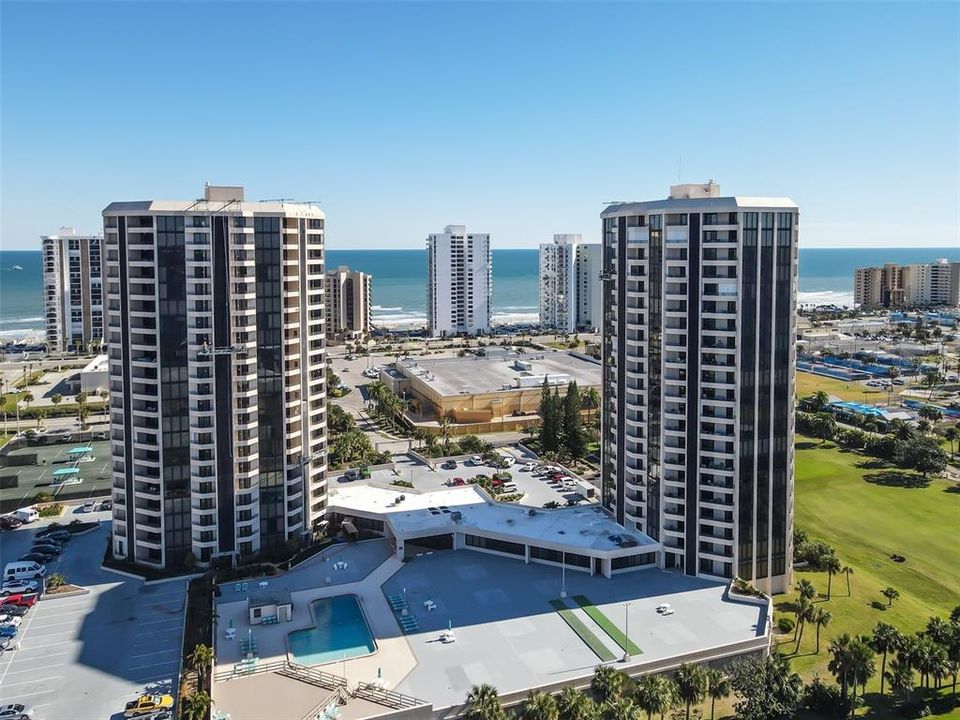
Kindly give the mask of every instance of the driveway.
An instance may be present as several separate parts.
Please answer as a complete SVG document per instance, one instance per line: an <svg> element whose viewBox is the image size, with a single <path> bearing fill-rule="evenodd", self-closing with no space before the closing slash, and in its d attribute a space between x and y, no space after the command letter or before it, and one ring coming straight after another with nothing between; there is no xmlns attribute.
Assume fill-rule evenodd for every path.
<svg viewBox="0 0 960 720"><path fill-rule="evenodd" d="M78 513L60 520L80 519L100 521L100 528L72 539L59 560L49 565L48 574L63 573L70 583L89 588L90 594L63 598L44 598L28 612L17 638L20 648L0 655L0 695L5 703L21 702L35 707L37 720L96 720L122 717L123 704L143 692L176 693L179 673L186 581L180 580L152 585L104 571L99 566L109 534L109 512L99 513ZM14 559L28 550L35 531L47 523L35 523L2 535L3 560Z"/></svg>

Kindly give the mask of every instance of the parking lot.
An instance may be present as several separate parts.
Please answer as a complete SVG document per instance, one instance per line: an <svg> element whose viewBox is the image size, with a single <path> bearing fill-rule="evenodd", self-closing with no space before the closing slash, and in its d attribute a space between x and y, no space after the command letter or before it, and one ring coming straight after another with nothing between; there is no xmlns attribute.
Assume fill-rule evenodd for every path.
<svg viewBox="0 0 960 720"><path fill-rule="evenodd" d="M489 477L498 470L485 463L478 466L469 461L457 460L457 468L443 468L444 458L433 460L433 468L408 455L398 455L394 457L397 472L387 469L372 471L370 480L352 482L374 482L386 485L398 480L412 483L416 490L429 491L452 487L457 477L467 482L481 473ZM547 477L521 469L522 463L533 460L516 447L505 447L500 449L501 454L513 456L517 462L507 470L511 475L518 492L523 493L521 504L542 508L546 503L555 501L563 505L569 500L575 500L583 497L582 490L572 487L571 483L564 484L550 481ZM332 478L331 483L349 483L342 474ZM595 498L586 501L595 503Z"/></svg>
<svg viewBox="0 0 960 720"><path fill-rule="evenodd" d="M62 556L48 565L47 574L62 573L68 582L89 589L89 594L62 598L48 597L35 604L24 617L17 638L19 649L5 651L0 658L0 695L6 703L22 702L35 708L35 720L96 720L121 718L124 704L144 691L176 694L180 661L186 581L180 580L152 585L105 571L99 567L109 532L109 512L79 513L60 519L61 524L74 518L99 521L101 527L84 535L75 535L65 548ZM0 535L4 563L13 561L28 551L36 531L48 523L37 522Z"/></svg>
<svg viewBox="0 0 960 720"><path fill-rule="evenodd" d="M72 437L69 441L48 445L30 445L12 451L2 461L0 468L0 511L9 512L20 507L31 505L35 496L41 492L50 494L55 500L110 496L110 453L109 442L105 440L80 440ZM77 463L71 459L70 451L80 447L90 447L93 451L87 455L92 459ZM78 472L65 483L54 483L54 471L75 468ZM19 461L27 464L18 465Z"/></svg>

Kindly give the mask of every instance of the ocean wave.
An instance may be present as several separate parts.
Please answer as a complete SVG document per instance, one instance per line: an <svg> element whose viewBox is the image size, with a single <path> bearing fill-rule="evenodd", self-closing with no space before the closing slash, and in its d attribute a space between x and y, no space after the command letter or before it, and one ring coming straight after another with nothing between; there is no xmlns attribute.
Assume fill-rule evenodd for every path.
<svg viewBox="0 0 960 720"><path fill-rule="evenodd" d="M526 324L535 324L539 323L539 313L508 313L494 312L491 318L491 325Z"/></svg>
<svg viewBox="0 0 960 720"><path fill-rule="evenodd" d="M40 317L13 318L0 320L0 326L18 325L28 323L43 323L46 318Z"/></svg>
<svg viewBox="0 0 960 720"><path fill-rule="evenodd" d="M377 304L371 306L371 311L390 311L394 312L398 311L402 311L404 308L400 306L394 307L375 305Z"/></svg>
<svg viewBox="0 0 960 720"><path fill-rule="evenodd" d="M539 306L531 306L503 306L494 311L496 315L502 311L525 311L529 312L531 311L535 311L539 312Z"/></svg>
<svg viewBox="0 0 960 720"><path fill-rule="evenodd" d="M848 307L852 307L854 303L853 292L829 291L807 291L807 292L797 292L797 300L799 305L834 305Z"/></svg>

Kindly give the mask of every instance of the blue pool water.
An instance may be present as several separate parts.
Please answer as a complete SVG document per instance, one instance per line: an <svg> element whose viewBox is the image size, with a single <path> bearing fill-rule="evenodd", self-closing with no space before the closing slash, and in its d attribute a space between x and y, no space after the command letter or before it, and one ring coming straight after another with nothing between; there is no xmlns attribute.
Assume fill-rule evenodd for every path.
<svg viewBox="0 0 960 720"><path fill-rule="evenodd" d="M314 665L363 656L374 652L376 645L355 595L342 595L337 597L319 599L311 602L311 612L315 623L314 627L288 633L288 644L295 661L304 665Z"/></svg>

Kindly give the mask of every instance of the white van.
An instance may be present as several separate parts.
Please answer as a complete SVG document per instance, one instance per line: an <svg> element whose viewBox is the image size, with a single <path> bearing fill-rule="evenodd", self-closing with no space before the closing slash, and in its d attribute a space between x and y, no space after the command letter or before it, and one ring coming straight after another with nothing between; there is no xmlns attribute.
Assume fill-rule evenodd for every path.
<svg viewBox="0 0 960 720"><path fill-rule="evenodd" d="M40 518L38 511L31 507L27 507L16 510L11 514L23 523L29 523L37 520Z"/></svg>
<svg viewBox="0 0 960 720"><path fill-rule="evenodd" d="M8 562L5 567L2 580L4 582L12 580L39 579L45 575L46 571L46 567L39 563L31 561Z"/></svg>

